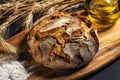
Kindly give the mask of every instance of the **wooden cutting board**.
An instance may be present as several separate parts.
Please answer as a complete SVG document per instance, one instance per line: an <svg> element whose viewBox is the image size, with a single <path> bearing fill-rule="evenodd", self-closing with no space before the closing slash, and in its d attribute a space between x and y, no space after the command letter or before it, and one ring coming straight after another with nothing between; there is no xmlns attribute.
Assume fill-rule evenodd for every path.
<svg viewBox="0 0 120 80"><path fill-rule="evenodd" d="M53 71L49 69L45 68L42 66L38 67L35 69L35 73L28 78L28 80L48 80L52 79L57 80L76 80L76 79L85 77L101 69L113 61L118 58L120 58L120 18L116 21L115 25L108 30L104 32L98 34L99 40L100 45L98 53L97 53L90 63L86 66L82 68L75 70L71 71L67 71L63 72L54 70ZM30 30L30 29L23 31L9 39L6 41L9 43L17 48L17 47L21 49L23 47L19 47L22 43L20 42L23 42ZM0 54L0 58L3 57L3 54ZM3 50L3 47L0 47L0 50ZM51 76L47 76L51 74L52 74ZM17 46L16 44L17 42Z"/></svg>
<svg viewBox="0 0 120 80"><path fill-rule="evenodd" d="M45 75L49 73L49 74L51 73L52 75L51 71L50 71L46 69L45 70L41 69L38 68L36 72L35 74L34 72L34 74L30 76L28 80L52 80L50 79L55 80L75 80L79 78L79 79L87 76L101 69L113 61L118 58L120 58L120 18L116 21L115 25L108 30L104 32L98 34L99 38L100 45L98 53L97 53L90 63L86 66L80 69L79 69L72 73L67 75L63 75L59 77L57 76L51 76L51 78L47 77L48 76L41 75L41 72L44 72ZM58 74L56 73L58 72L54 73L54 74Z"/></svg>

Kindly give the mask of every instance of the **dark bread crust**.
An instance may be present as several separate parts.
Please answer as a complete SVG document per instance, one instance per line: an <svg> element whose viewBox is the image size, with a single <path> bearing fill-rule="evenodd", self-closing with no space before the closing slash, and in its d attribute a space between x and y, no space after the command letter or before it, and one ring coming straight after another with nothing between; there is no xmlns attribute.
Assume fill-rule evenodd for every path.
<svg viewBox="0 0 120 80"><path fill-rule="evenodd" d="M32 29L28 39L27 41L29 49L30 54L31 54L35 61L39 63L44 65L44 66L56 69L72 69L80 67L87 64L94 56L97 52L98 50L99 44L96 31L94 31L96 30L91 28L91 23L87 20L85 16L81 15L77 15L79 14L77 13L68 14L63 12L58 12L49 17L45 19L41 22L34 27L36 27L37 25L37 30L33 31L36 28ZM35 32L36 33L32 36L30 35L34 33L32 32ZM43 27L38 28L38 26L42 26Z"/></svg>

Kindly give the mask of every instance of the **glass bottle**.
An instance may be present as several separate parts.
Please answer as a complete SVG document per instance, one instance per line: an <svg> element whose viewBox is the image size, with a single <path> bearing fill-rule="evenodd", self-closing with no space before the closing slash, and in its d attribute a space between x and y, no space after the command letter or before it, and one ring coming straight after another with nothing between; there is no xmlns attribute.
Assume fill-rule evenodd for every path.
<svg viewBox="0 0 120 80"><path fill-rule="evenodd" d="M107 30L109 28L114 25L114 24L119 17L120 17L119 4L118 5L119 1L118 3L119 0L86 0L85 4L85 8L88 13L88 19L92 22L95 27L96 28L97 28L99 32Z"/></svg>

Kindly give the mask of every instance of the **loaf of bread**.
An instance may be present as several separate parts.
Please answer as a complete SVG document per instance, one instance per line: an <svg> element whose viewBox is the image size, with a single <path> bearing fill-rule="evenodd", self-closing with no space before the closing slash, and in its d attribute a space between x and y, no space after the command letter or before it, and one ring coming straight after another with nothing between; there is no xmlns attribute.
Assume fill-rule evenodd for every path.
<svg viewBox="0 0 120 80"><path fill-rule="evenodd" d="M89 63L90 61L94 56L97 52L99 47L99 44L96 30L92 28L91 29L91 24L86 18L86 17L77 13L68 14L64 12L57 12L50 16L44 19L32 28L27 38L27 42L30 54L31 54L33 58L36 62L48 67L56 69L74 69L85 65Z"/></svg>

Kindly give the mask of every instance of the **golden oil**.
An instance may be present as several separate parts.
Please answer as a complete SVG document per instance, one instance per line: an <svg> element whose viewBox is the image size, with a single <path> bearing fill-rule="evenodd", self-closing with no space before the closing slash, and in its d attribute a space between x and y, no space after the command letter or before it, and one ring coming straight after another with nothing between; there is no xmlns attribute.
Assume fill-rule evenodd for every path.
<svg viewBox="0 0 120 80"><path fill-rule="evenodd" d="M86 0L85 4L85 8L88 13L88 19L92 22L95 27L96 28L97 28L99 32L104 31L111 27L116 21L120 16L120 14L118 0Z"/></svg>

